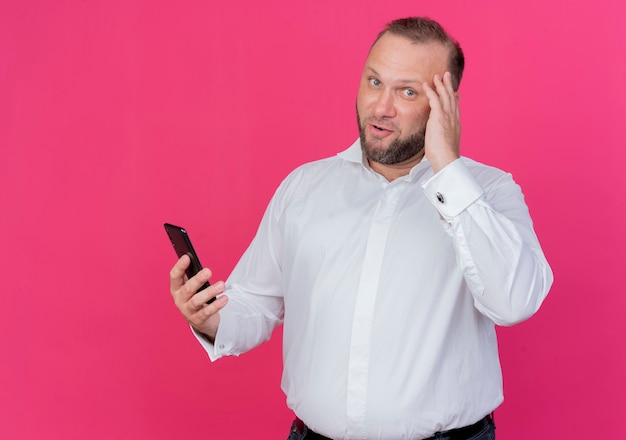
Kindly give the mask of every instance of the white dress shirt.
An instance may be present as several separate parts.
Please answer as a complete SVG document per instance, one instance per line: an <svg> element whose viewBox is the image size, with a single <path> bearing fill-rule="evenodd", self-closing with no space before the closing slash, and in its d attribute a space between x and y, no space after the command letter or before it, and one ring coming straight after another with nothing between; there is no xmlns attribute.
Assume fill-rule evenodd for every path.
<svg viewBox="0 0 626 440"><path fill-rule="evenodd" d="M461 157L436 174L425 158L405 176L390 182L370 169L357 142L337 156L303 165L291 173L281 184L267 208L255 238L226 282L230 303L223 310L214 346L199 337L212 360L245 352L270 338L273 329L284 321L282 390L286 393L288 406L314 431L334 439L422 439L438 431L471 425L494 410L503 401L501 372L494 324L511 325L526 319L536 312L552 284L552 273L537 240L521 190L508 173Z"/></svg>

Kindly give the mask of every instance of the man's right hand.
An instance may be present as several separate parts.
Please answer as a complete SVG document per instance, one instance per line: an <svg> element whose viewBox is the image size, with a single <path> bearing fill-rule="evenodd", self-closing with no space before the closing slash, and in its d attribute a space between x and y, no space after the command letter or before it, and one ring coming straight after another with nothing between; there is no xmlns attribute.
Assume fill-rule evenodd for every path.
<svg viewBox="0 0 626 440"><path fill-rule="evenodd" d="M187 280L184 272L190 264L190 258L184 254L172 268L170 272L170 291L177 307L183 316L195 330L207 336L212 343L215 339L220 319L219 311L228 303L228 296L222 295L210 304L206 304L209 300L224 291L225 285L223 281L219 281L196 294L197 290L212 277L211 271L206 267L193 277Z"/></svg>

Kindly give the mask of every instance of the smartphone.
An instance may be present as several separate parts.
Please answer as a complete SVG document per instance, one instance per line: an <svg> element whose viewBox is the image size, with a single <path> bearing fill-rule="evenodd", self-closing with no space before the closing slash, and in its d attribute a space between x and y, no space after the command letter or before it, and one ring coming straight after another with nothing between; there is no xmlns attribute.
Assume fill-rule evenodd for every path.
<svg viewBox="0 0 626 440"><path fill-rule="evenodd" d="M193 247L187 232L184 228L167 223L165 223L164 227L178 257L179 258L186 254L190 257L191 262L186 271L187 278L190 278L197 274L203 267ZM198 290L198 293L210 286L210 284L207 280ZM209 304L215 301L216 297L213 297L206 303Z"/></svg>

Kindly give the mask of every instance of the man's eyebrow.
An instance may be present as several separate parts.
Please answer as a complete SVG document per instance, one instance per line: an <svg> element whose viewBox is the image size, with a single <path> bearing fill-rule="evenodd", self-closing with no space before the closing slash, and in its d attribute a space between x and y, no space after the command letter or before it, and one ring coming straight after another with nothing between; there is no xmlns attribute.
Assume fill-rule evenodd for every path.
<svg viewBox="0 0 626 440"><path fill-rule="evenodd" d="M367 70L372 71L370 72L377 76L380 76L380 74L373 68L369 66L366 66L365 70Z"/></svg>
<svg viewBox="0 0 626 440"><path fill-rule="evenodd" d="M420 80L416 78L417 79L400 79L396 81L398 84L405 85L417 85L421 86L424 82ZM378 78L382 77L381 76L374 68L370 66L366 66L364 71L368 71Z"/></svg>

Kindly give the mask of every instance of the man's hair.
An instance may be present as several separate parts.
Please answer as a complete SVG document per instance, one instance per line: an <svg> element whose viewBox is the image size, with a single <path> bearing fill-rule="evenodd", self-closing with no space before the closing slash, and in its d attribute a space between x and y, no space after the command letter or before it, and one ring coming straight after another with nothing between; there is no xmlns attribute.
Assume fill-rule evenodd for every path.
<svg viewBox="0 0 626 440"><path fill-rule="evenodd" d="M448 64L448 68L452 76L452 83L455 91L458 90L461 80L464 68L464 56L461 48L458 42L448 35L441 25L435 21L425 17L408 17L399 19L389 22L383 30L378 35L372 46L385 34L388 33L404 37L415 43L421 44L434 42L439 43L446 47L449 53Z"/></svg>

